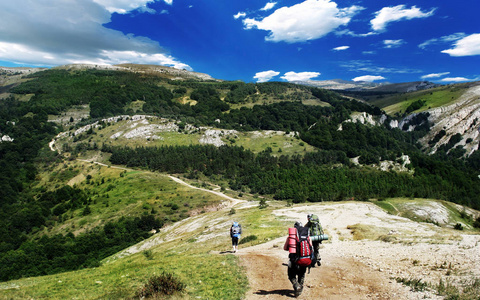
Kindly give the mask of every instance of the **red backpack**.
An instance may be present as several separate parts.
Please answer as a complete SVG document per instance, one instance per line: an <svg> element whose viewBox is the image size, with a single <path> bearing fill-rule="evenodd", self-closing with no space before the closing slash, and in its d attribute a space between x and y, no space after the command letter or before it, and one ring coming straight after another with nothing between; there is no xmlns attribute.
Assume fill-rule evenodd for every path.
<svg viewBox="0 0 480 300"><path fill-rule="evenodd" d="M296 242L297 240L296 251L296 259L295 263L300 266L306 266L304 267L310 266L312 262L313 250L310 243L309 232L309 227L296 227L297 229Z"/></svg>

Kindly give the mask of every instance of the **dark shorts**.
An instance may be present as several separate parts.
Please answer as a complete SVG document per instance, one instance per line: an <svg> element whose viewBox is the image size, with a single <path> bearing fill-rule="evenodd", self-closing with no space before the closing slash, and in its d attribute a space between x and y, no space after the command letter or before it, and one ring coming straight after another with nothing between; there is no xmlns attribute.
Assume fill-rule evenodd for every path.
<svg viewBox="0 0 480 300"><path fill-rule="evenodd" d="M232 246L237 246L238 244L238 242L239 238L237 237L232 237Z"/></svg>

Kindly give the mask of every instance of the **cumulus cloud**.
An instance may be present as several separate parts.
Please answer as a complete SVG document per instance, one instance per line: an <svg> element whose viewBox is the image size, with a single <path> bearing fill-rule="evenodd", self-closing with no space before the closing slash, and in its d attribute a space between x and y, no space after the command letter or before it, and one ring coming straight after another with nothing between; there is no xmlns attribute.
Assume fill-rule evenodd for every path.
<svg viewBox="0 0 480 300"><path fill-rule="evenodd" d="M237 19L246 17L246 13L244 12L238 12L235 16L234 14L234 18Z"/></svg>
<svg viewBox="0 0 480 300"><path fill-rule="evenodd" d="M444 78L440 81L445 82L460 82L471 81L473 80L463 77L446 77L448 78Z"/></svg>
<svg viewBox="0 0 480 300"><path fill-rule="evenodd" d="M283 7L276 10L270 15L260 20L249 18L242 20L246 29L251 29L255 28L262 30L269 31L269 35L265 39L272 42L278 42L283 41L289 43L303 42L320 38L337 29L337 28L348 24L353 16L364 8L357 6L353 6L345 8L338 8L336 3L329 0L307 0L303 2L289 7Z"/></svg>
<svg viewBox="0 0 480 300"><path fill-rule="evenodd" d="M374 31L384 31L388 23L395 22L403 20L408 20L416 18L424 18L432 16L434 14L435 8L428 12L423 12L415 6L413 6L409 9L405 8L405 4L392 7L385 7L375 13L375 18L370 21L371 26Z"/></svg>
<svg viewBox="0 0 480 300"><path fill-rule="evenodd" d="M443 53L449 54L451 56L469 56L480 55L480 34L472 34L461 39L456 42L455 43L453 48L440 51Z"/></svg>
<svg viewBox="0 0 480 300"><path fill-rule="evenodd" d="M365 76L361 76L353 78L352 80L356 82L371 82L379 80L383 80L386 79L385 77L381 76L367 75L363 75Z"/></svg>
<svg viewBox="0 0 480 300"><path fill-rule="evenodd" d="M350 48L350 46L341 46L334 48L331 50L337 51L341 51L346 50Z"/></svg>
<svg viewBox="0 0 480 300"><path fill-rule="evenodd" d="M321 73L317 72L301 72L297 73L292 71L285 73L281 78L290 82L295 81L305 81L310 80L321 75Z"/></svg>
<svg viewBox="0 0 480 300"><path fill-rule="evenodd" d="M257 79L257 82L266 82L270 80L274 77L280 74L280 72L272 71L274 70L271 70L267 71L259 72L252 78Z"/></svg>
<svg viewBox="0 0 480 300"><path fill-rule="evenodd" d="M401 46L401 45L405 43L406 42L402 39L397 39L399 40L384 40L383 43L385 48L397 48Z"/></svg>
<svg viewBox="0 0 480 300"><path fill-rule="evenodd" d="M444 72L442 73L434 73L421 76L422 79L429 79L442 77L446 75L450 74L450 72Z"/></svg>
<svg viewBox="0 0 480 300"><path fill-rule="evenodd" d="M270 2L268 3L260 10L265 11L272 9L277 3L278 2L276 2Z"/></svg>
<svg viewBox="0 0 480 300"><path fill-rule="evenodd" d="M166 54L158 43L148 38L132 35L126 35L119 31L107 28L102 25L109 22L113 8L120 9L120 4L124 4L128 1L115 1L97 0L98 2L78 0L50 0L46 6L47 0L38 1L18 0L16 1L2 2L2 18L0 18L0 60L10 61L22 64L45 65L53 65L89 62L97 64L113 64L121 62L160 64L184 69L192 70L189 66ZM135 3L136 9L149 1L129 1L127 3ZM23 15L22 23L18 22L18 15Z"/></svg>

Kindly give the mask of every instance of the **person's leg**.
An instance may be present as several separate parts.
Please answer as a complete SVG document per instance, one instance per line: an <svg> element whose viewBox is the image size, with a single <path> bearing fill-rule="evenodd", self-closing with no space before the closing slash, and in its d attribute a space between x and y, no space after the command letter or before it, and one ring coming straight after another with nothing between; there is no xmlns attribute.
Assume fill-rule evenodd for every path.
<svg viewBox="0 0 480 300"><path fill-rule="evenodd" d="M313 242L314 252L314 264L316 263L319 267L321 264L321 259L319 253L319 247L320 243L319 242L315 242L314 244Z"/></svg>
<svg viewBox="0 0 480 300"><path fill-rule="evenodd" d="M238 237L232 237L232 241L233 251L236 252L238 248Z"/></svg>
<svg viewBox="0 0 480 300"><path fill-rule="evenodd" d="M304 284L306 269L306 267L299 267L297 272L298 278L298 284L299 286L297 290L297 295L295 296L299 296L302 293Z"/></svg>
<svg viewBox="0 0 480 300"><path fill-rule="evenodd" d="M289 279L292 284L294 290L294 294L296 298L297 297L300 295L301 291L301 286L298 279L297 278L299 274L299 268L298 266L291 263L289 264L292 266L289 266L288 271L288 275Z"/></svg>

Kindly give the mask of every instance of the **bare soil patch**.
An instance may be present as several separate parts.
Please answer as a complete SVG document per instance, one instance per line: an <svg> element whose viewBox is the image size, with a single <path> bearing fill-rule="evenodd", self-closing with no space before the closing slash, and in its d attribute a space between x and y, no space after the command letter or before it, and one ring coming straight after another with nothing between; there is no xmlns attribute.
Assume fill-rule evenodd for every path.
<svg viewBox="0 0 480 300"><path fill-rule="evenodd" d="M323 227L332 238L322 245L320 252L322 259L322 266L311 269L311 273L306 275L304 293L298 298L307 299L444 299L433 290L413 291L411 287L399 283L396 279L415 279L431 285L438 284L440 280L459 286L467 280L480 277L480 236L463 234L431 224L421 223L388 214L373 204L360 202L324 204L282 209L273 213L293 220L304 220L308 211L320 215ZM242 264L246 269L250 287L246 299L285 299L293 297L293 291L287 275L288 252L282 250L285 237L267 243L239 250L238 255ZM379 239L354 240L348 227L354 224L370 227L372 231L378 230Z"/></svg>

